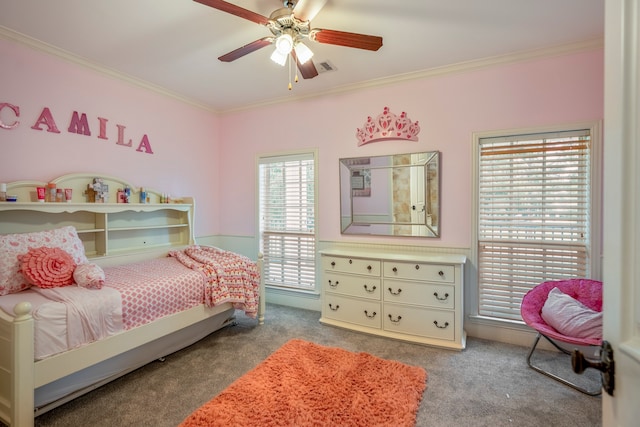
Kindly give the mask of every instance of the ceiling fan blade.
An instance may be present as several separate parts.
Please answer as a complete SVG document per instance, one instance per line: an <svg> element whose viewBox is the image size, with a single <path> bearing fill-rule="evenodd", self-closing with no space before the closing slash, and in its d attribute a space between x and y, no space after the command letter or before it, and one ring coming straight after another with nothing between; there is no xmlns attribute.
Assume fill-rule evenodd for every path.
<svg viewBox="0 0 640 427"><path fill-rule="evenodd" d="M296 55L294 50L290 53L294 59L301 74L304 79L310 79L315 77L319 74L312 60L309 60L303 64L301 64Z"/></svg>
<svg viewBox="0 0 640 427"><path fill-rule="evenodd" d="M327 44L337 45L374 51L377 51L382 45L383 40L382 37L332 30L322 29L313 29L309 37L317 42Z"/></svg>
<svg viewBox="0 0 640 427"><path fill-rule="evenodd" d="M204 5L217 9L262 25L266 25L269 23L269 19L264 16L254 12L235 5L222 0L193 0Z"/></svg>
<svg viewBox="0 0 640 427"><path fill-rule="evenodd" d="M313 19L317 14L324 6L328 0L299 0L293 10L294 16L301 21L309 21Z"/></svg>
<svg viewBox="0 0 640 427"><path fill-rule="evenodd" d="M270 37L266 37L261 39L260 39L239 48L219 57L218 60L225 62L231 62L268 45L272 44L274 38Z"/></svg>

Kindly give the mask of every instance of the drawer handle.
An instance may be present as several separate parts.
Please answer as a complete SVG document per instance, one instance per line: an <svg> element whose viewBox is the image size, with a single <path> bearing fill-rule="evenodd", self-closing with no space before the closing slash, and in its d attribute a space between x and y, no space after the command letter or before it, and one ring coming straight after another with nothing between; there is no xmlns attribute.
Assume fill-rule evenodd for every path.
<svg viewBox="0 0 640 427"><path fill-rule="evenodd" d="M333 311L337 311L339 309L339 305L336 305L334 309L333 305L330 302L329 304L329 308Z"/></svg>
<svg viewBox="0 0 640 427"><path fill-rule="evenodd" d="M339 281L335 281L335 283L332 282L332 280L328 280L329 285L331 288L335 288L339 285Z"/></svg>
<svg viewBox="0 0 640 427"><path fill-rule="evenodd" d="M399 295L402 291L401 287L400 289L399 287L398 290L394 292L392 288L390 288L392 287L388 288L388 292L389 290L390 294L395 295Z"/></svg>
<svg viewBox="0 0 640 427"><path fill-rule="evenodd" d="M372 269L372 267L373 266L369 265L368 264L367 269L370 273Z"/></svg>
<svg viewBox="0 0 640 427"><path fill-rule="evenodd" d="M331 264L332 267L335 267L336 264L335 261L332 261Z"/></svg>
<svg viewBox="0 0 640 427"><path fill-rule="evenodd" d="M373 319L377 314L378 313L374 312L370 315L369 315L367 310L364 310L364 313L367 318Z"/></svg>
<svg viewBox="0 0 640 427"><path fill-rule="evenodd" d="M398 270L397 267L393 267L392 270L394 273L397 273Z"/></svg>
<svg viewBox="0 0 640 427"><path fill-rule="evenodd" d="M437 320L433 322L436 327L440 329L444 329L448 327L449 325L449 323L447 322L444 323L444 326L441 326L439 325Z"/></svg>
<svg viewBox="0 0 640 427"><path fill-rule="evenodd" d="M438 273L440 277L444 277L444 273L441 269Z"/></svg>
<svg viewBox="0 0 640 427"><path fill-rule="evenodd" d="M419 265L415 265L415 269L418 270L420 269L420 266Z"/></svg>
<svg viewBox="0 0 640 427"><path fill-rule="evenodd" d="M390 313L388 316L390 321L394 323L399 323L402 318L402 317L398 315L396 319L394 320L393 316Z"/></svg>
<svg viewBox="0 0 640 427"><path fill-rule="evenodd" d="M378 288L374 285L370 290L367 284L364 284L364 288L366 292L371 293L376 292L374 291Z"/></svg>
<svg viewBox="0 0 640 427"><path fill-rule="evenodd" d="M350 264L354 263L353 262L350 258L349 263Z"/></svg>
<svg viewBox="0 0 640 427"><path fill-rule="evenodd" d="M444 301L448 299L449 295L448 293L445 293L443 298L439 297L438 293L436 292L434 292L434 296L435 296L437 300L442 301Z"/></svg>

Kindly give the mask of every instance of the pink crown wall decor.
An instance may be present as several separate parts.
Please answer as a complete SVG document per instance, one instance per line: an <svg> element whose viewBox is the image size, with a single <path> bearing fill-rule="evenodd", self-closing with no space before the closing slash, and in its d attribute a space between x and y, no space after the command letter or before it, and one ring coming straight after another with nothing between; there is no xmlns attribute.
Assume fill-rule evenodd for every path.
<svg viewBox="0 0 640 427"><path fill-rule="evenodd" d="M373 142L387 140L400 140L419 141L417 136L420 131L418 121L412 122L404 111L398 116L390 112L388 107L384 107L383 112L374 119L369 116L363 127L357 129L356 136L358 140L358 147Z"/></svg>

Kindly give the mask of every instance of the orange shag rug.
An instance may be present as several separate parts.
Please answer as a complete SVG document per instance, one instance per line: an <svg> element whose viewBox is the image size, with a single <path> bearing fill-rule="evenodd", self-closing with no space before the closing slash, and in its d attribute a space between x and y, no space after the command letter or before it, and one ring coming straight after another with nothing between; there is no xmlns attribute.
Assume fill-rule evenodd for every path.
<svg viewBox="0 0 640 427"><path fill-rule="evenodd" d="M266 359L184 420L181 426L331 426L414 426L419 405L426 386L427 375L424 369L378 358L366 353L354 353L338 348L326 347L294 338Z"/></svg>

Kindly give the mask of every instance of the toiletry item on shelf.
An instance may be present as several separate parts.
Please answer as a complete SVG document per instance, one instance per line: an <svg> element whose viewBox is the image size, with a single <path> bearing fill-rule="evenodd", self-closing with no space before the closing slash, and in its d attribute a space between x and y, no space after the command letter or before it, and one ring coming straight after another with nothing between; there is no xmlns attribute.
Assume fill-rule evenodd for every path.
<svg viewBox="0 0 640 427"><path fill-rule="evenodd" d="M124 191L124 203L130 203L131 191L131 189L127 186L125 186Z"/></svg>
<svg viewBox="0 0 640 427"><path fill-rule="evenodd" d="M140 203L144 203L143 204L147 202L147 194L144 188L142 186L140 189Z"/></svg>
<svg viewBox="0 0 640 427"><path fill-rule="evenodd" d="M55 201L59 203L61 203L65 201L64 191L62 188L58 188L56 192L56 197Z"/></svg>
<svg viewBox="0 0 640 427"><path fill-rule="evenodd" d="M16 195L7 195L6 197L6 201L9 202L17 202L18 196Z"/></svg>
<svg viewBox="0 0 640 427"><path fill-rule="evenodd" d="M67 203L70 203L72 201L72 197L73 191L71 188L65 188L64 191L65 199Z"/></svg>
<svg viewBox="0 0 640 427"><path fill-rule="evenodd" d="M57 184L49 182L47 186L48 190L48 197L47 201L50 202L56 202L56 185Z"/></svg>
<svg viewBox="0 0 640 427"><path fill-rule="evenodd" d="M5 201L7 200L7 196L6 191L7 191L7 187L6 183L0 183L0 202Z"/></svg>
<svg viewBox="0 0 640 427"><path fill-rule="evenodd" d="M46 188L44 187L37 187L37 196L38 202L45 202L46 194Z"/></svg>
<svg viewBox="0 0 640 427"><path fill-rule="evenodd" d="M117 203L125 203L125 194L123 189L122 188L118 188L117 191Z"/></svg>

